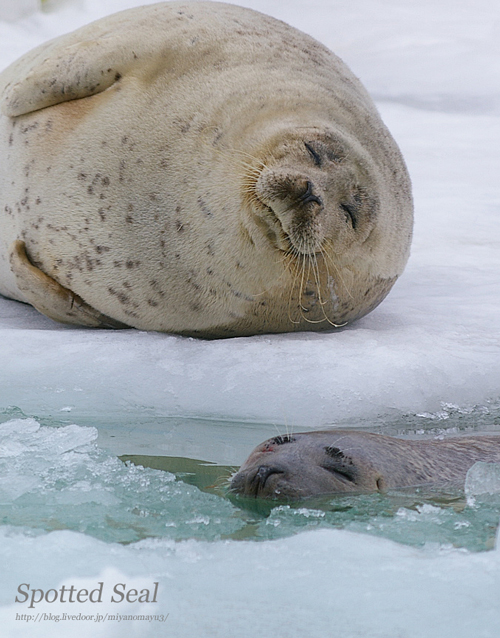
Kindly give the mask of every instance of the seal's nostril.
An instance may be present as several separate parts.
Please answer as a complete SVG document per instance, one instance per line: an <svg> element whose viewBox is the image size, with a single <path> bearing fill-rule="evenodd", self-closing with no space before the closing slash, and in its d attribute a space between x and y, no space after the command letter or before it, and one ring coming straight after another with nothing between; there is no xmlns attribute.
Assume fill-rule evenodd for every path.
<svg viewBox="0 0 500 638"><path fill-rule="evenodd" d="M260 465L257 470L253 478L252 483L254 490L255 495L258 495L259 491L263 489L269 477L273 474L280 474L284 471L278 468L266 465Z"/></svg>
<svg viewBox="0 0 500 638"><path fill-rule="evenodd" d="M268 466L260 465L255 476L256 479L264 483L271 474L274 473L278 472L278 470L274 468Z"/></svg>
<svg viewBox="0 0 500 638"><path fill-rule="evenodd" d="M299 201L303 204L307 204L312 202L316 202L317 204L322 205L322 201L321 198L313 194L313 186L311 182L307 181L305 193L299 197Z"/></svg>

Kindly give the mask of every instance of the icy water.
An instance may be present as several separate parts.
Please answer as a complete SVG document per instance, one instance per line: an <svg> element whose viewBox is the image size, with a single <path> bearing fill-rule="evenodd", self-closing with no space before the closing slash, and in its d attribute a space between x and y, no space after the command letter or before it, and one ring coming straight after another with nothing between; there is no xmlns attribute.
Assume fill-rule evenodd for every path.
<svg viewBox="0 0 500 638"><path fill-rule="evenodd" d="M47 531L70 530L84 533L104 541L127 544L149 538L213 540L272 540L315 529L334 528L379 536L413 546L436 543L476 551L493 549L500 519L500 484L485 494L465 493L463 489L435 490L424 488L384 493L321 497L294 503L279 503L234 497L228 493L229 478L238 467L181 457L138 454L114 455L98 444L98 428L58 422L49 417L37 420L11 409L4 412L0 426L0 518L2 524ZM493 405L463 411L447 405L440 412L390 420L371 430L416 438L482 431L500 432L500 408Z"/></svg>
<svg viewBox="0 0 500 638"><path fill-rule="evenodd" d="M193 638L274 636L288 638L498 638L500 623L500 542L492 547L499 518L498 479L476 478L469 493L432 494L420 492L353 496L263 507L228 499L223 487L230 468L239 465L257 443L294 424L294 431L330 426L353 427L400 436L419 437L500 431L498 402L500 383L500 241L498 171L500 157L499 0L418 0L374 2L370 0L307 1L251 0L242 3L278 17L313 35L343 58L375 98L383 118L401 148L412 177L416 217L411 259L403 276L380 308L354 324L328 334L271 335L211 342L133 331L92 331L59 326L24 305L0 298L0 411L3 407L0 447L0 621L2 638L101 638ZM64 584L92 590L100 580L109 591L117 581L139 589L160 582L158 605L112 604L106 596L99 613L162 613L169 619L161 628L147 621L27 624L16 617L28 607L14 602L21 581L47 590ZM2 68L33 47L110 12L139 4L144 0L50 0L55 10L12 23L0 22L0 61ZM54 603L36 608L47 613L78 613L81 607ZM82 605L81 612L96 613L94 604Z"/></svg>

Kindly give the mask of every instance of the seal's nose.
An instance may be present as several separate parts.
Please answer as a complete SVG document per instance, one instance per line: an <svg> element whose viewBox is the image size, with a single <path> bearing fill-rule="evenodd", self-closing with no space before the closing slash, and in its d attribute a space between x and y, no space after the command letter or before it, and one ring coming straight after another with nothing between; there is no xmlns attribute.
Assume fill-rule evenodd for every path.
<svg viewBox="0 0 500 638"><path fill-rule="evenodd" d="M230 488L232 492L246 496L252 496L256 497L261 496L269 477L274 474L283 474L284 470L276 466L271 465L261 464L255 469L239 471L232 479Z"/></svg>
<svg viewBox="0 0 500 638"><path fill-rule="evenodd" d="M319 196L313 194L313 185L311 181L307 181L306 185L306 189L303 194L298 197L298 200L304 205L309 203L314 202L321 206L324 204Z"/></svg>
<svg viewBox="0 0 500 638"><path fill-rule="evenodd" d="M269 477L274 474L282 474L284 470L282 470L277 467L266 465L260 465L254 475L251 479L250 483L251 489L255 496L258 496L260 492L264 489L266 483Z"/></svg>

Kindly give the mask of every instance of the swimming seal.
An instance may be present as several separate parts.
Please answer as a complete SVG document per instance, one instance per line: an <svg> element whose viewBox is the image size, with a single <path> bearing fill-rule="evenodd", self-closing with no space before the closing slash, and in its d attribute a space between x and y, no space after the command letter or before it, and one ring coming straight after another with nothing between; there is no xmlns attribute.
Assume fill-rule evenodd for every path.
<svg viewBox="0 0 500 638"><path fill-rule="evenodd" d="M171 2L128 9L37 47L0 74L0 294L28 303L56 321L86 326L131 327L202 337L222 337L273 332L331 329L365 315L380 303L406 266L412 233L412 202L410 182L403 158L364 88L337 56L312 38L279 21L249 9L213 2Z"/></svg>
<svg viewBox="0 0 500 638"><path fill-rule="evenodd" d="M405 440L377 434L345 430L315 431L275 437L257 446L231 480L231 491L244 496L263 498L292 500L324 494L384 491L389 489L428 485L463 484L468 469L477 461L490 462L500 462L500 436L457 437L440 440Z"/></svg>

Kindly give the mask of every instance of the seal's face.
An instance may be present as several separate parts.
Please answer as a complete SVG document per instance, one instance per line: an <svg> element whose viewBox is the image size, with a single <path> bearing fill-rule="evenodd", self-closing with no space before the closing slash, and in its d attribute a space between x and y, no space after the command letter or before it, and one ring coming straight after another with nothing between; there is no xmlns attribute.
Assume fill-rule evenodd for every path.
<svg viewBox="0 0 500 638"><path fill-rule="evenodd" d="M269 236L280 250L293 255L321 255L327 259L345 253L355 242L364 243L376 223L378 205L372 180L360 161L346 148L346 144L337 136L327 133L321 134L313 129L287 140L273 150L263 164L253 187L255 207L270 228Z"/></svg>
<svg viewBox="0 0 500 638"><path fill-rule="evenodd" d="M276 251L275 261L282 264L285 274L279 281L287 307L286 312L290 324L301 329L311 329L308 325L313 324L317 329L341 326L373 309L387 294L398 275L398 264L385 264L387 254L391 260L398 251L394 249L393 235L387 209L380 201L377 175L366 152L353 141L348 142L342 135L326 127L296 127L292 130L280 131L278 135L270 136L265 146L253 152L256 158L262 158L244 175L243 188L253 212L252 221Z"/></svg>
<svg viewBox="0 0 500 638"><path fill-rule="evenodd" d="M275 437L264 442L255 449L233 478L231 484L231 491L243 496L263 498L290 500L325 494L384 490L385 481L381 472L374 468L363 446L356 439L356 435L320 431Z"/></svg>

